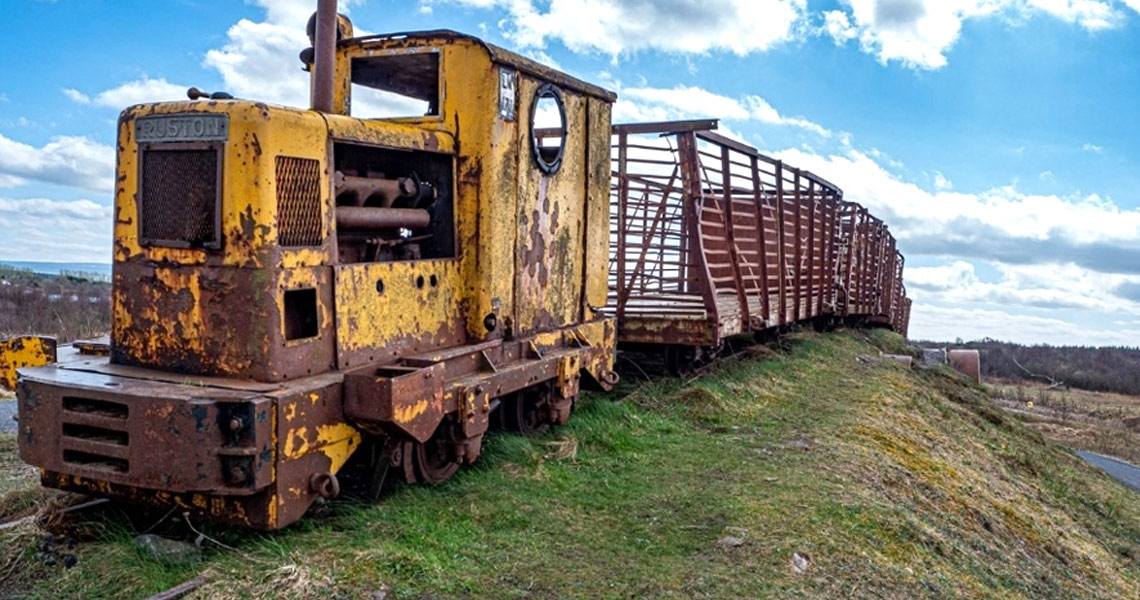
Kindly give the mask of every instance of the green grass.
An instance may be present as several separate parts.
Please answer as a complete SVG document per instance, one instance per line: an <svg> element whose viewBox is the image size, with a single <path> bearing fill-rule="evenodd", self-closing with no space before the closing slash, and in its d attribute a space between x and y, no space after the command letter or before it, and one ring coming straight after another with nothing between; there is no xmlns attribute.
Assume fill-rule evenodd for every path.
<svg viewBox="0 0 1140 600"><path fill-rule="evenodd" d="M19 588L32 598L140 598L205 572L212 581L190 598L368 598L370 592L385 590L390 598L838 598L1123 598L1140 587L1140 504L1137 497L991 406L984 391L946 370L919 372L859 357L899 349L902 340L886 332L796 335L769 359L732 361L692 384L666 379L617 395L587 395L568 426L541 438L496 434L479 463L438 488L404 487L373 506L334 501L283 533L265 534L210 528L207 533L235 549L210 546L201 565L171 568L154 563L130 545L134 533L115 509L97 512L103 532L79 548L79 565L69 570L36 568ZM796 553L809 559L803 574L791 567ZM744 540L742 545L719 543L728 536Z"/></svg>

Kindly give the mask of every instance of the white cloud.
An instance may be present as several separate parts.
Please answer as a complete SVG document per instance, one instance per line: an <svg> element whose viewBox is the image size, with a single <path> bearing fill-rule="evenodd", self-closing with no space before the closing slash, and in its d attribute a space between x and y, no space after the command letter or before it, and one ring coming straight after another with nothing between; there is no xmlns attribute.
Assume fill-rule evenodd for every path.
<svg viewBox="0 0 1140 600"><path fill-rule="evenodd" d="M1086 143L1082 148L1083 151L1093 153L1099 154L1103 153L1103 147L1095 145L1090 143Z"/></svg>
<svg viewBox="0 0 1140 600"><path fill-rule="evenodd" d="M1140 337L1140 329L1084 327L1062 319L1015 313L997 310L949 307L917 302L912 306L910 332L911 338L947 341L960 337L964 339L980 339L984 337L1022 343L1047 343L1057 345L1089 344L1094 345L1123 345L1134 346Z"/></svg>
<svg viewBox="0 0 1140 600"><path fill-rule="evenodd" d="M765 100L759 96L751 95L746 98L746 102L751 118L761 122L776 125L783 125L805 129L824 137L829 137L831 132L819 125L801 117L787 117L782 115Z"/></svg>
<svg viewBox="0 0 1140 600"><path fill-rule="evenodd" d="M84 220L110 220L114 211L111 206L98 204L89 200L61 201L39 198L17 200L0 197L0 213L15 213L45 217L52 217L56 216Z"/></svg>
<svg viewBox="0 0 1140 600"><path fill-rule="evenodd" d="M1077 24L1091 31L1106 29L1113 27L1118 23L1122 16L1109 2L1100 0L1029 0L1029 6L1045 12L1064 21Z"/></svg>
<svg viewBox="0 0 1140 600"><path fill-rule="evenodd" d="M851 25L849 18L845 12L838 10L833 10L824 12L824 31L834 40L837 45L842 45L851 40L857 38L859 34L858 29Z"/></svg>
<svg viewBox="0 0 1140 600"><path fill-rule="evenodd" d="M65 96L72 101L79 104L89 104L91 101L90 97L75 89L69 88L62 89L62 91Z"/></svg>
<svg viewBox="0 0 1140 600"><path fill-rule="evenodd" d="M301 107L309 105L309 75L301 70L302 66L297 56L299 50L310 45L304 30L306 20L297 25L280 25L273 22L258 22L242 19L227 31L227 43L221 48L208 51L204 60L205 66L215 69L222 77L226 91L237 97L254 98L272 103Z"/></svg>
<svg viewBox="0 0 1140 600"><path fill-rule="evenodd" d="M948 290L964 288L978 281L972 264L961 260L956 260L952 264L933 267L910 267L906 269L905 280L909 288L940 290Z"/></svg>
<svg viewBox="0 0 1140 600"><path fill-rule="evenodd" d="M13 119L0 119L0 125L7 127L22 127L24 128L36 126L37 124L24 116L20 116ZM4 187L2 184L0 187Z"/></svg>
<svg viewBox="0 0 1140 600"><path fill-rule="evenodd" d="M314 0L246 0L247 2L265 9L268 22L280 25L297 28L303 32L309 19L314 12L317 4ZM338 9L341 13L350 14L352 6L362 4L367 0L339 0Z"/></svg>
<svg viewBox="0 0 1140 600"><path fill-rule="evenodd" d="M824 21L818 31L829 36L839 45L857 39L863 51L875 55L883 65L894 60L914 69L939 69L947 64L946 54L959 38L965 20L1004 15L1011 18L1045 14L1091 31L1097 31L1113 27L1121 22L1122 14L1107 0L840 0L846 11L828 11L823 13ZM1126 0L1132 4L1140 5L1140 0Z"/></svg>
<svg viewBox="0 0 1140 600"><path fill-rule="evenodd" d="M136 104L187 99L186 92L190 86L171 84L164 78L154 79L144 76L138 80L129 82L100 93L92 99L95 104L119 110L128 106Z"/></svg>
<svg viewBox="0 0 1140 600"><path fill-rule="evenodd" d="M530 0L438 0L480 9L503 8L508 16L500 25L508 38L520 47L543 47L551 40L558 40L575 52L599 52L614 56L646 49L691 53L725 51L740 55L765 50L794 38L807 10L806 0L665 0L654 2L639 0L552 0L545 2Z"/></svg>
<svg viewBox="0 0 1140 600"><path fill-rule="evenodd" d="M1095 194L1066 196L1024 194L1012 186L997 187L980 193L965 193L942 190L931 193L887 171L868 154L852 149L842 154L823 156L797 149L790 149L775 154L790 164L805 168L841 185L847 198L862 203L891 223L895 235L913 250L1023 263L1057 262L1060 257L1069 256L1083 266L1107 272L1140 272L1140 209L1125 209Z"/></svg>
<svg viewBox="0 0 1140 600"><path fill-rule="evenodd" d="M74 89L68 88L63 90L64 95L75 103L84 105L93 104L104 107L120 110L132 105L138 104L178 100L184 100L189 86L171 84L164 78L151 78L144 75L140 79L128 82L99 93L93 97Z"/></svg>
<svg viewBox="0 0 1140 600"><path fill-rule="evenodd" d="M914 267L907 269L904 277L911 297L917 301L926 301L955 305L989 305L995 307L1026 307L1036 309L1070 309L1107 314L1140 316L1140 303L1121 296L1119 289L1127 290L1140 284L1140 276L1099 273L1070 264L1024 265L991 264L998 273L997 281L990 282L982 281L977 275L973 264L960 260L955 260L949 264L931 267Z"/></svg>
<svg viewBox="0 0 1140 600"><path fill-rule="evenodd" d="M89 200L79 200L69 202L38 198L32 199L12 199L0 197L0 221L6 228L19 231L19 235L0 236L0 256L10 260L60 261L71 262L109 262L113 210L110 206L98 204Z"/></svg>
<svg viewBox="0 0 1140 600"><path fill-rule="evenodd" d="M655 121L698 118L718 118L730 121L754 121L771 125L785 126L803 129L824 137L832 136L832 132L813 122L802 117L788 117L780 113L762 97L751 95L738 100L696 87L679 85L673 88L655 88L645 87L623 88L618 84L619 99L614 111L614 122Z"/></svg>
<svg viewBox="0 0 1140 600"><path fill-rule="evenodd" d="M941 191L948 191L953 189L953 183L940 172L936 171L934 175L934 185L936 190Z"/></svg>
<svg viewBox="0 0 1140 600"><path fill-rule="evenodd" d="M203 65L216 70L222 77L226 91L240 98L255 98L267 102L296 107L307 107L310 102L308 73L304 72L297 53L311 44L304 30L316 6L311 0L246 0L266 10L266 19L260 22L242 19L228 29L226 43L220 48L207 51ZM364 0L340 0L338 7L341 13L349 14L352 6L363 4ZM355 27L354 35L364 35L369 33L360 27Z"/></svg>
<svg viewBox="0 0 1140 600"><path fill-rule="evenodd" d="M39 148L0 135L0 187L12 187L25 184L31 180L79 188L91 191L105 192L113 190L114 152L112 147L103 145L81 136L61 136L52 138L50 142Z"/></svg>

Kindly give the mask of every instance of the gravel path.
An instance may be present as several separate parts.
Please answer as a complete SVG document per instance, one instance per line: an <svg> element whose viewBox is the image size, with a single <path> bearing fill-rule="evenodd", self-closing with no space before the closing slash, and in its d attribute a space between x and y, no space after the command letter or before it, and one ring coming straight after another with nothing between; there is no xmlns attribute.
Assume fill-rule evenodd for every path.
<svg viewBox="0 0 1140 600"><path fill-rule="evenodd" d="M15 432L17 429L17 424L13 419L17 411L17 401L0 400L0 432Z"/></svg>
<svg viewBox="0 0 1140 600"><path fill-rule="evenodd" d="M1103 470L1108 474L1133 490L1140 492L1140 467L1118 459L1094 453L1083 451L1075 451L1078 456Z"/></svg>

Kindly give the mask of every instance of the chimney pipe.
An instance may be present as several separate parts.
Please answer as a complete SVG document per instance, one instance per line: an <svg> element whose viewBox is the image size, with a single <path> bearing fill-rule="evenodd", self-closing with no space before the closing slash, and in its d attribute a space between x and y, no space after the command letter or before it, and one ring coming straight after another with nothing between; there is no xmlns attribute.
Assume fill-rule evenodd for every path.
<svg viewBox="0 0 1140 600"><path fill-rule="evenodd" d="M335 78L335 64L337 33L337 0L318 0L314 45L315 52L312 103L312 109L330 114L333 110L333 102Z"/></svg>

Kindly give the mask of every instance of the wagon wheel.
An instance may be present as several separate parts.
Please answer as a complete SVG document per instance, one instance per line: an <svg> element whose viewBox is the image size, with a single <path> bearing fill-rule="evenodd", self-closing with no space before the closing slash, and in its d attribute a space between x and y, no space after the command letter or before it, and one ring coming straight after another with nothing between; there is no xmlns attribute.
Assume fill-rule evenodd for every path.
<svg viewBox="0 0 1140 600"><path fill-rule="evenodd" d="M707 368L717 361L725 348L723 341L714 346L691 346L671 345L666 348L665 356L666 370L670 375L686 377L696 374Z"/></svg>
<svg viewBox="0 0 1140 600"><path fill-rule="evenodd" d="M498 410L502 426L505 430L518 432L524 435L534 435L544 433L549 429L549 424L542 419L542 412L547 402L547 391L541 387L537 389L521 390L510 396L504 398Z"/></svg>
<svg viewBox="0 0 1140 600"><path fill-rule="evenodd" d="M698 365L695 362L695 352L692 347L679 345L668 345L665 350L665 368L667 373L674 376L685 376L693 373Z"/></svg>
<svg viewBox="0 0 1140 600"><path fill-rule="evenodd" d="M428 441L423 443L412 441L403 441L400 456L400 464L406 483L412 483L439 484L449 479L458 471L460 464L453 459L451 445L444 441L441 428Z"/></svg>

